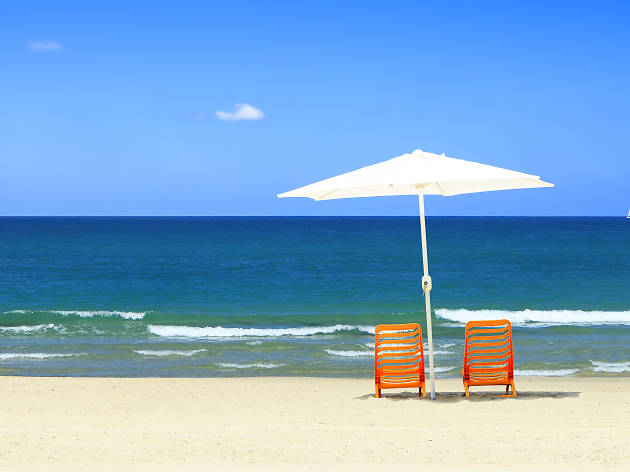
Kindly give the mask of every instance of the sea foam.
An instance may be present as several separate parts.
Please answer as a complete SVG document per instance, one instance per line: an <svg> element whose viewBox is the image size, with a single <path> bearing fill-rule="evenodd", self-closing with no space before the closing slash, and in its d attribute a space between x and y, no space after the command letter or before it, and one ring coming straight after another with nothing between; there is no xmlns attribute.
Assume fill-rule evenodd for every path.
<svg viewBox="0 0 630 472"><path fill-rule="evenodd" d="M17 334L33 334L50 329L58 328L53 324L39 324L41 325L19 326L0 326L0 332L7 332Z"/></svg>
<svg viewBox="0 0 630 472"><path fill-rule="evenodd" d="M140 354L146 356L158 357L177 356L181 356L188 357L208 350L201 348L203 349L185 350L134 350L135 353Z"/></svg>
<svg viewBox="0 0 630 472"><path fill-rule="evenodd" d="M0 353L0 360L23 359L29 359L42 360L52 358L70 357L84 355L81 353L77 354L51 353Z"/></svg>
<svg viewBox="0 0 630 472"><path fill-rule="evenodd" d="M291 336L310 336L320 334L331 334L336 332L349 331L355 330L370 333L374 333L374 328L365 326L337 325L332 326L312 327L276 328L225 328L220 326L210 327L174 326L162 325L148 325L148 329L150 333L160 336L169 337L189 337L194 338L215 337L219 338L232 337L268 337Z"/></svg>
<svg viewBox="0 0 630 472"><path fill-rule="evenodd" d="M630 372L630 361L626 362L607 362L591 361L593 368L593 372L604 372L615 373Z"/></svg>
<svg viewBox="0 0 630 472"><path fill-rule="evenodd" d="M355 357L372 356L374 355L373 351L365 351L343 350L338 350L324 349L324 351L331 355L335 356L348 357Z"/></svg>
<svg viewBox="0 0 630 472"><path fill-rule="evenodd" d="M509 320L514 324L542 323L552 325L569 325L573 324L582 325L611 324L630 324L630 311L593 311L571 310L532 310L528 309L519 311L497 310L439 309L435 309L436 314L441 318L460 323L464 323L475 320L500 319L504 318Z"/></svg>
<svg viewBox="0 0 630 472"><path fill-rule="evenodd" d="M115 311L107 311L103 310L91 311L67 310L52 310L51 313L53 313L65 316L73 316L71 315L87 318L98 316L103 317L120 317L126 319L136 320L143 319L147 312L126 312L114 310Z"/></svg>
<svg viewBox="0 0 630 472"><path fill-rule="evenodd" d="M553 377L570 376L580 371L577 369L557 369L555 370L514 370L514 375L523 376L538 376Z"/></svg>
<svg viewBox="0 0 630 472"><path fill-rule="evenodd" d="M41 313L50 313L65 316L78 316L83 318L98 317L118 317L126 319L136 320L143 319L148 312L128 312L115 310L111 311L105 310L92 310L94 311L86 310L29 310L17 309L15 310L5 311L4 314L18 314Z"/></svg>
<svg viewBox="0 0 630 472"><path fill-rule="evenodd" d="M243 369L253 368L270 369L280 367L285 364L263 363L251 363L247 364L233 363L218 363L217 365L224 368Z"/></svg>

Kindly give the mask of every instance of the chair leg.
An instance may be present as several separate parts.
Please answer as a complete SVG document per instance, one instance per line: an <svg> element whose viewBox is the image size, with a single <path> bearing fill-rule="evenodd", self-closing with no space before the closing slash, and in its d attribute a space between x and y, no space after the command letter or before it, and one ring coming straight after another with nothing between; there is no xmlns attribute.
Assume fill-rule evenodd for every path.
<svg viewBox="0 0 630 472"><path fill-rule="evenodd" d="M425 397L426 397L426 387L424 383L423 384L421 390L422 388L422 396Z"/></svg>
<svg viewBox="0 0 630 472"><path fill-rule="evenodd" d="M503 397L517 397L517 395L513 380L510 380L510 384L506 385L506 394L504 395L500 395ZM512 389L512 393L510 394L509 395L509 391L510 385Z"/></svg>
<svg viewBox="0 0 630 472"><path fill-rule="evenodd" d="M377 398L381 398L381 390L377 384L375 387L375 397Z"/></svg>
<svg viewBox="0 0 630 472"><path fill-rule="evenodd" d="M464 380L465 396L468 397L469 397L469 387L467 382L465 381Z"/></svg>

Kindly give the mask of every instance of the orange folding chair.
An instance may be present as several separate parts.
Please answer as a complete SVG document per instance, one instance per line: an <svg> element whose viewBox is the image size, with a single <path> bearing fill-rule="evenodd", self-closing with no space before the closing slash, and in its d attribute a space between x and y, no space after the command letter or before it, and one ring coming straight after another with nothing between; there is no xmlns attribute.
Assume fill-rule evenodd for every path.
<svg viewBox="0 0 630 472"><path fill-rule="evenodd" d="M481 385L506 385L506 396L516 397L517 393L514 385L513 364L513 348L511 324L509 320L502 319L500 320L478 321L469 321L465 327L465 353L463 373L463 380L466 396L469 397L469 387ZM508 395L510 385L512 389L512 394Z"/></svg>
<svg viewBox="0 0 630 472"><path fill-rule="evenodd" d="M377 398L381 398L381 389L392 388L419 388L419 395L426 396L425 383L425 372L421 326L415 322L407 324L384 324L376 326L375 331L375 389Z"/></svg>

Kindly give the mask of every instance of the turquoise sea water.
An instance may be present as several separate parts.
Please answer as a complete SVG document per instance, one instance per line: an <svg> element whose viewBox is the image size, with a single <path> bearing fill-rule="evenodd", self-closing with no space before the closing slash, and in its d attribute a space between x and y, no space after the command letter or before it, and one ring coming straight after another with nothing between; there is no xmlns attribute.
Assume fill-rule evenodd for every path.
<svg viewBox="0 0 630 472"><path fill-rule="evenodd" d="M0 375L122 376L216 376L261 375L372 376L372 329L377 323L419 321L425 329L424 301L419 287L419 224L417 218L0 218ZM463 323L470 319L508 318L513 321L517 375L630 375L630 221L623 218L432 218L428 219L429 265L434 287L432 292L436 370L442 376L459 376L463 353Z"/></svg>

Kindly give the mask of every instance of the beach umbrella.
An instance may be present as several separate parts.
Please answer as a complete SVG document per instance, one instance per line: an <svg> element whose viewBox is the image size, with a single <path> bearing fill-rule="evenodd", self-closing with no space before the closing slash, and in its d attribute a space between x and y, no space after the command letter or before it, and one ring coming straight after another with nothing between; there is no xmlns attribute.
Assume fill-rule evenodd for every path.
<svg viewBox="0 0 630 472"><path fill-rule="evenodd" d="M424 195L439 195L446 196L489 191L528 188L553 187L553 184L542 181L540 177L510 170L422 151L418 150L372 165L368 166L280 194L277 197L306 197L317 201L322 200L362 197L404 195L418 195L419 204L423 273L422 288L425 297L431 391L431 398L435 399L433 349L431 315L430 294L432 283L428 267L424 199Z"/></svg>

